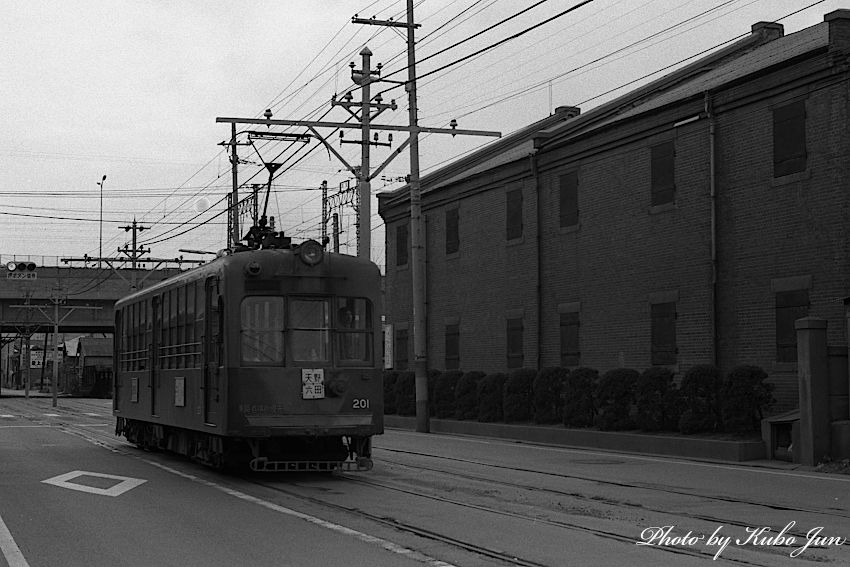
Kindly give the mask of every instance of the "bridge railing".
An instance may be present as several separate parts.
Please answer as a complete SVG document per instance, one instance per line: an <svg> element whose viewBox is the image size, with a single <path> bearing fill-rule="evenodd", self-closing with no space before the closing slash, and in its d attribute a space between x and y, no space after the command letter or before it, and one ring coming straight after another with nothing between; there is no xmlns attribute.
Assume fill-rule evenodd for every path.
<svg viewBox="0 0 850 567"><path fill-rule="evenodd" d="M66 258L69 256L21 255L0 254L0 271L4 270L5 265L10 262L33 262L39 267L84 267L95 268L99 266L97 260L92 259L85 263L81 261L67 262L63 262L61 258ZM141 270L158 269L156 270L174 269L174 262L163 263L144 259L139 259L137 262L137 268ZM115 258L113 265L120 269L127 269L131 268L129 259L123 258ZM179 266L179 270L185 270L191 268L196 264L187 263ZM104 269L109 269L109 267L105 262L100 266Z"/></svg>
<svg viewBox="0 0 850 567"><path fill-rule="evenodd" d="M59 267L65 265L60 262L60 256L27 255L16 255L0 254L0 268L10 262L34 262L37 266L52 267Z"/></svg>

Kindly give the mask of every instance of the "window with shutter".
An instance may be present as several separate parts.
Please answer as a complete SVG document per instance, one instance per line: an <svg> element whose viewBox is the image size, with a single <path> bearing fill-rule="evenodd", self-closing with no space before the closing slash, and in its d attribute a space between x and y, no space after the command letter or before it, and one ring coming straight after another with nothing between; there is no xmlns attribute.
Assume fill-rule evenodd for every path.
<svg viewBox="0 0 850 567"><path fill-rule="evenodd" d="M408 329L397 329L395 333L394 356L395 354L394 365L394 369L399 370L399 371L408 369Z"/></svg>
<svg viewBox="0 0 850 567"><path fill-rule="evenodd" d="M778 108L773 109L773 147L774 177L779 177L806 170L807 164L806 137L805 129L806 121L805 101L801 100Z"/></svg>
<svg viewBox="0 0 850 567"><path fill-rule="evenodd" d="M560 358L562 367L570 367L579 366L580 362L579 339L579 314L576 312L560 313Z"/></svg>
<svg viewBox="0 0 850 567"><path fill-rule="evenodd" d="M523 346L523 322L521 318L515 319L507 319L507 368L519 368L523 366L524 359Z"/></svg>
<svg viewBox="0 0 850 567"><path fill-rule="evenodd" d="M460 356L459 341L459 324L445 325L445 369L448 370L459 369L460 365L459 360Z"/></svg>
<svg viewBox="0 0 850 567"><path fill-rule="evenodd" d="M560 217L560 227L568 227L578 224L578 177L577 172L571 172L559 177Z"/></svg>
<svg viewBox="0 0 850 567"><path fill-rule="evenodd" d="M795 325L795 320L808 316L809 306L808 290L798 290L794 291L777 292L775 298L776 324L776 362L797 362L797 335Z"/></svg>
<svg viewBox="0 0 850 567"><path fill-rule="evenodd" d="M408 228L406 224L401 224L396 227L396 266L402 266L408 264Z"/></svg>
<svg viewBox="0 0 850 567"><path fill-rule="evenodd" d="M523 231L522 216L523 202L523 198L521 189L517 189L506 192L506 240L512 240L522 237Z"/></svg>
<svg viewBox="0 0 850 567"><path fill-rule="evenodd" d="M651 304L651 365L672 365L677 363L676 320L676 305L674 302Z"/></svg>
<svg viewBox="0 0 850 567"><path fill-rule="evenodd" d="M459 251L459 210L456 208L445 210L445 221L446 225L445 234L445 251L446 255L455 253Z"/></svg>
<svg viewBox="0 0 850 567"><path fill-rule="evenodd" d="M675 180L674 176L675 154L675 148L673 140L651 147L651 205L654 206L673 202L675 197Z"/></svg>

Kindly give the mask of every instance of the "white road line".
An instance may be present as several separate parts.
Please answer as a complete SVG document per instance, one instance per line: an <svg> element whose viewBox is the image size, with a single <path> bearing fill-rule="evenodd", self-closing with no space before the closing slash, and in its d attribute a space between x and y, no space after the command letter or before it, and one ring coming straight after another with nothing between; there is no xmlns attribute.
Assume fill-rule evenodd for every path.
<svg viewBox="0 0 850 567"><path fill-rule="evenodd" d="M345 535L354 537L364 542L378 546L386 550L432 567L457 567L453 564L448 563L384 539L315 517L250 495L166 466L146 459L142 459L147 463L173 474L215 489L245 501L259 505L271 510L306 521L313 524Z"/></svg>
<svg viewBox="0 0 850 567"><path fill-rule="evenodd" d="M29 567L28 563L24 557L4 522L0 516L0 551L10 567Z"/></svg>

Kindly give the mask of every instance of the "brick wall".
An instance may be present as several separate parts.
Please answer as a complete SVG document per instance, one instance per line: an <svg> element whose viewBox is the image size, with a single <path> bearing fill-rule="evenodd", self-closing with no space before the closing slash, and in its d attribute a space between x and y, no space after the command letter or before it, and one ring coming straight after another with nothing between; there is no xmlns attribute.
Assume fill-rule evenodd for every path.
<svg viewBox="0 0 850 567"><path fill-rule="evenodd" d="M724 374L737 364L759 364L777 385L778 411L797 406L795 364L776 362L776 290L790 282L809 282L810 316L827 318L830 345L846 345L843 298L850 295L850 262L848 182L848 92L846 71L833 67L832 58L820 55L712 92L716 149L717 319L716 326L712 259L711 132L702 95L578 134L567 143L526 158L425 194L429 368L444 368L445 324L459 324L462 370L505 371L506 315L523 317L525 367L551 366L560 364L559 309L566 305L579 309L581 364L604 371L621 366L642 370L651 365L651 302L676 301L677 372L705 363L716 360ZM806 100L807 171L779 179L773 177L772 107L801 97ZM412 323L410 269L394 269L394 225L405 216L401 204L381 211L387 221L387 273L388 321ZM675 145L675 203L651 207L650 147L672 139ZM578 171L579 225L566 228L559 227L559 175ZM505 237L505 192L517 188L523 191L523 238L508 243ZM460 251L447 257L445 252L445 209L459 208ZM700 116L677 127L674 123ZM538 267L538 212L540 223Z"/></svg>

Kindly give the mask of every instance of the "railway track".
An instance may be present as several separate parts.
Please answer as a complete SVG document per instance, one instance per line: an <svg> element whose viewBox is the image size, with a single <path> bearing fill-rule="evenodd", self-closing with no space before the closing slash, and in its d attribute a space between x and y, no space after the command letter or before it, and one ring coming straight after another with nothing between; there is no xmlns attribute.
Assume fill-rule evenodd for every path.
<svg viewBox="0 0 850 567"><path fill-rule="evenodd" d="M585 475L560 473L508 466L467 459L462 459L409 451L381 448L385 451L457 462L495 469L529 473L564 479L586 481L602 485L608 485L620 488L647 490L672 495L696 497L705 500L726 503L743 504L759 508L792 513L807 513L850 520L850 514L842 511L833 511L809 508L784 506L750 499L733 498L678 489L646 483L633 483L609 481ZM382 458L383 462L410 469L425 470L470 480L487 482L513 488L520 488L553 495L598 502L598 498L575 492L570 492L537 486L514 483L471 473L462 473L418 464L414 466L403 462ZM607 503L623 507L667 513L669 510L617 500L611 500ZM690 513L689 518L702 519L713 523L721 522L734 525L747 526L734 520ZM805 533L797 532L796 536L805 537Z"/></svg>
<svg viewBox="0 0 850 567"><path fill-rule="evenodd" d="M558 473L423 452L381 448L382 455L375 460L382 465L368 475L337 474L334 479L287 475L250 474L227 478L228 482L235 481L240 489L252 494L265 492L305 504L314 513L335 518L346 517L361 523L365 521L429 541L500 564L536 567L553 565L521 551L500 549L477 541L448 525L444 528L422 521L403 510L390 513L368 505L372 502L393 501L399 494L410 500L407 509L428 503L446 517L457 517L461 509L473 515L484 525L494 518L561 533L564 542L577 533L600 538L602 545L628 546L634 550L635 536L622 530L608 529L580 520L546 517L546 513L531 506L525 511L516 511L516 504L528 493L544 499L566 498L643 513L650 512L667 516L674 525L681 519L744 527L748 526L737 519L693 512L686 514L661 507L615 499L602 499L592 494L543 486L539 483L506 481L505 474L518 472L559 479L584 481L630 490L647 490L676 497L697 497L722 504L732 502L766 510L778 510L791 513L810 513L845 519L849 517L846 513L784 506L744 499L735 500L721 495L698 494L691 491L639 482L617 482L574 473ZM35 423L52 426L118 453L149 461L152 457L113 435L111 428L95 427L84 418L106 411L102 402L82 400L72 408L63 407L58 412L60 417L45 418L34 412L28 419ZM442 485L488 486L505 488L519 495L514 502L500 502L498 495L476 500L459 490L452 494L441 492L435 486L418 484L423 472L436 476ZM780 548L757 548L724 554L723 559L731 564L756 567L771 565L788 554ZM649 558L656 557L659 564L687 558L711 559L713 553L687 547L659 547L645 547ZM340 478L348 485L361 487L364 491L357 496L362 504L354 506L336 502L331 489L327 495L315 493L327 482L333 482L338 491ZM472 470L460 472L451 468L458 463ZM798 537L805 540L805 534L791 532ZM412 548L426 548L424 544Z"/></svg>

